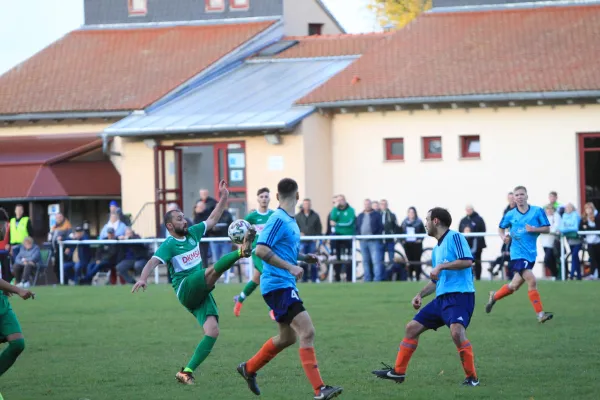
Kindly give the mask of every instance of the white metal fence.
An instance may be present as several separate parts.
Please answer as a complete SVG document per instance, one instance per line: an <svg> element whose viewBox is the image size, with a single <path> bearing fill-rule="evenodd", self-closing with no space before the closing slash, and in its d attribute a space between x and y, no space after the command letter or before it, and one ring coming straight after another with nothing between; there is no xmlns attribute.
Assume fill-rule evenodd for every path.
<svg viewBox="0 0 600 400"><path fill-rule="evenodd" d="M322 236L302 236L301 241L323 241L352 240L352 251L351 255L352 273L352 282L357 282L357 257L358 245L360 240L376 239L424 239L431 238L426 234L415 234L413 235L401 234L395 235L384 235ZM93 245L112 244L151 244L155 252L158 246L167 239L155 238L152 239L110 240L68 240L59 242L59 263L60 281L63 285L65 280L63 264L64 262L64 246L71 246L81 244ZM567 255L566 251L565 240L561 236L560 243L561 279L566 280L566 259ZM464 237L499 237L498 233L465 233ZM208 237L201 240L204 242L230 242L229 238L214 238ZM577 233L582 236L593 235L600 235L600 231L581 231ZM159 283L160 273L157 267L155 270L155 283ZM331 270L330 272L330 282L331 280ZM251 276L251 270L248 275Z"/></svg>

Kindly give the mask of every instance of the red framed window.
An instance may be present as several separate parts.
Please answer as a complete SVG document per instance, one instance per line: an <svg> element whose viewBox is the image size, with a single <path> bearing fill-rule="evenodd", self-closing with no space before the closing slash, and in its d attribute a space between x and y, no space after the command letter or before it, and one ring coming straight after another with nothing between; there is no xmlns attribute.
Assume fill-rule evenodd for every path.
<svg viewBox="0 0 600 400"><path fill-rule="evenodd" d="M229 1L230 10L235 11L245 11L249 10L249 4L250 0L229 0L230 2Z"/></svg>
<svg viewBox="0 0 600 400"><path fill-rule="evenodd" d="M461 142L461 158L480 158L480 138L477 134L477 136L461 136L460 140Z"/></svg>
<svg viewBox="0 0 600 400"><path fill-rule="evenodd" d="M208 12L223 12L225 9L225 0L205 0L205 11Z"/></svg>
<svg viewBox="0 0 600 400"><path fill-rule="evenodd" d="M385 160L388 161L400 160L404 160L404 142L403 138L384 138L385 152Z"/></svg>
<svg viewBox="0 0 600 400"><path fill-rule="evenodd" d="M422 137L423 145L423 159L442 159L442 141L441 137Z"/></svg>
<svg viewBox="0 0 600 400"><path fill-rule="evenodd" d="M128 11L130 16L143 16L147 14L147 0L128 0Z"/></svg>

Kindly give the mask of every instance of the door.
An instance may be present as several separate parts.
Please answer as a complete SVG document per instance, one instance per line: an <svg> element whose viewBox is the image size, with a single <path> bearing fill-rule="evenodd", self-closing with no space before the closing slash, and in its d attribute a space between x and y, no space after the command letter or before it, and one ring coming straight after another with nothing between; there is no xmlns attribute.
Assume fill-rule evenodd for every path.
<svg viewBox="0 0 600 400"><path fill-rule="evenodd" d="M579 134L579 152L580 174L580 197L582 202L580 210L583 212L583 205L588 202L593 202L596 208L600 210L600 133L592 134Z"/></svg>
<svg viewBox="0 0 600 400"><path fill-rule="evenodd" d="M174 146L156 146L154 149L155 163L154 161L155 171L155 208L156 230L156 236L159 236L164 214L166 213L166 205L173 202L178 204L181 209L182 205L182 192L181 149Z"/></svg>
<svg viewBox="0 0 600 400"><path fill-rule="evenodd" d="M199 146L181 146L183 153L183 164L182 168L183 174L182 182L183 186L183 211L191 220L196 201L199 199L199 189L205 189L209 190L211 196L216 198L213 188L215 187L213 170L214 166L214 150L212 145L203 145Z"/></svg>
<svg viewBox="0 0 600 400"><path fill-rule="evenodd" d="M221 179L225 179L228 183L229 187L229 209L234 219L241 219L246 215L247 211L246 186L246 169L245 146L244 142L231 142L227 143L218 143L214 145L215 164L214 168L215 178L215 193L218 193L218 184Z"/></svg>

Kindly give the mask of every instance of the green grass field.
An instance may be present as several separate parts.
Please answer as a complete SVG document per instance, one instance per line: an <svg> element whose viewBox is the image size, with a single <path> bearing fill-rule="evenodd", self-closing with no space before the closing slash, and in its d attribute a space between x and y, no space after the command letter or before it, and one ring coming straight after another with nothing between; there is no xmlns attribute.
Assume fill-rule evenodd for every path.
<svg viewBox="0 0 600 400"><path fill-rule="evenodd" d="M476 388L461 388L463 375L456 349L446 328L425 333L409 366L407 381L401 385L375 379L370 372L383 361L393 365L405 323L415 314L408 302L422 284L412 283L305 285L300 287L300 292L316 326L316 348L321 372L326 383L344 386L344 399L600 399L600 288L597 282L541 283L540 290L545 309L555 312L555 319L544 325L538 325L525 291L521 291L499 303L489 316L483 310L488 291L501 284L485 282L477 285L477 307L467 334L474 348L481 386ZM26 350L13 368L0 378L0 389L6 400L68 399L144 399L207 399L238 400L254 398L235 370L236 365L253 355L276 329L258 292L246 302L240 319L232 315L232 297L242 286L220 284L214 292L221 309L221 334L212 354L196 373L196 386L185 387L176 383L174 375L187 361L203 334L195 320L177 301L172 289L168 285L152 286L144 293L132 295L127 287L90 287L36 288L37 298L33 301L10 299L22 325L26 339ZM263 399L312 399L312 389L305 378L296 345L281 354L258 374Z"/></svg>

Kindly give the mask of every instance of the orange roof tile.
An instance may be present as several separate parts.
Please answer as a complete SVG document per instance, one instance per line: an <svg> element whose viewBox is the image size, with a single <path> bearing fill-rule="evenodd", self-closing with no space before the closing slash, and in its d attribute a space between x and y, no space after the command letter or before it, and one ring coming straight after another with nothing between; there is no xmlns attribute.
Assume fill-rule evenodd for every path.
<svg viewBox="0 0 600 400"><path fill-rule="evenodd" d="M372 99L401 99L427 97L510 93L590 90L600 90L600 40L600 6L596 5L523 9L424 14L394 35L382 45L371 48L358 60L325 84L298 101L299 104L324 103L359 100L366 103Z"/></svg>
<svg viewBox="0 0 600 400"><path fill-rule="evenodd" d="M367 34L357 34L323 35L286 37L281 40L297 40L299 43L285 51L272 58L305 58L324 57L354 55L361 55L369 48L378 43L391 36L389 33L371 33Z"/></svg>
<svg viewBox="0 0 600 400"><path fill-rule="evenodd" d="M141 109L157 100L251 38L269 27L274 21L256 23L107 30L80 30L72 32L0 77L0 114L82 111L111 111Z"/></svg>

